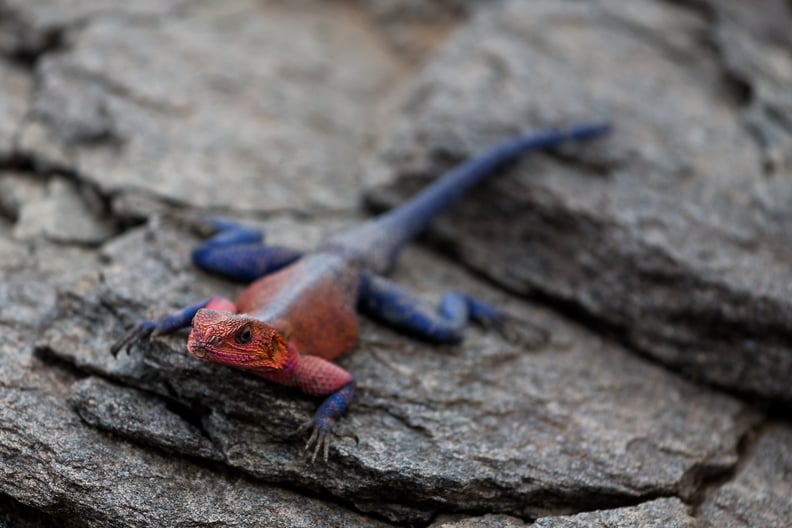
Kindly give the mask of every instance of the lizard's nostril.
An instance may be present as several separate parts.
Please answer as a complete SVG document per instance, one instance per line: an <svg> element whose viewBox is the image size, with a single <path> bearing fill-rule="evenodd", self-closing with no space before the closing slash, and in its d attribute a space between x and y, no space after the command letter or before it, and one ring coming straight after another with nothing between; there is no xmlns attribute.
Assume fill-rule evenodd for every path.
<svg viewBox="0 0 792 528"><path fill-rule="evenodd" d="M206 358L208 354L208 350L200 346L195 346L190 350L191 354L200 359L202 359Z"/></svg>

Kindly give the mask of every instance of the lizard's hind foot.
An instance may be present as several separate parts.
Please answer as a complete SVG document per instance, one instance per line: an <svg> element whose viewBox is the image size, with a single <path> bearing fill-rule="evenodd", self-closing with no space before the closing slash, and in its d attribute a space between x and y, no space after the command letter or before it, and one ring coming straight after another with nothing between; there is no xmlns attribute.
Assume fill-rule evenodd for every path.
<svg viewBox="0 0 792 528"><path fill-rule="evenodd" d="M548 330L538 325L510 314L500 313L498 317L491 319L481 319L477 321L479 325L488 330L493 330L503 339L511 345L524 347L533 350L542 348L550 341L551 335Z"/></svg>

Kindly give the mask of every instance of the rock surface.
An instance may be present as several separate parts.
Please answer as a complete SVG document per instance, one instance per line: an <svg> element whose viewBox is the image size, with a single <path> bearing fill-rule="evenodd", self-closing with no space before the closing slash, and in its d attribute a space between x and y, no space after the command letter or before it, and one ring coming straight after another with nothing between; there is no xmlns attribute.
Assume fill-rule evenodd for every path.
<svg viewBox="0 0 792 528"><path fill-rule="evenodd" d="M514 292L543 296L585 314L599 325L611 328L634 347L672 367L711 384L785 404L792 404L792 342L789 331L792 319L789 229L792 166L780 165L769 173L747 117L752 113L723 82L724 68L713 51L702 50L700 42L714 32L703 15L671 5L649 1L634 2L625 10L622 2L522 2L515 0L485 10L452 36L415 82L396 126L385 144L372 181L384 182L401 175L398 185L373 194L373 201L392 203L453 162L511 133L556 123L608 117L616 127L610 139L553 157L538 156L519 164L439 224L437 233L462 261ZM792 56L786 47L772 55L733 59L744 66L744 78L758 68L762 108L769 108L767 98L773 96L773 114L792 131L792 107L785 106L792 72Z"/></svg>
<svg viewBox="0 0 792 528"><path fill-rule="evenodd" d="M792 494L792 456L788 447L792 444L792 429L788 425L772 424L763 431L752 447L738 470L735 478L717 489L709 495L699 509L699 516L709 522L709 526L718 527L787 527L792 516L792 504L789 499Z"/></svg>
<svg viewBox="0 0 792 528"><path fill-rule="evenodd" d="M720 526L784 526L789 516L790 424L771 422L746 394L776 403L778 421L790 402L789 213L790 132L788 7L779 0L762 0L762 9L746 10L739 1L582 1L238 0L112 2L107 0L0 0L0 526ZM185 219L218 212L266 229L268 241L309 250L327 234L363 220L357 209L363 187L379 186L372 199L390 205L460 158L518 130L606 116L618 124L608 140L531 157L469 198L433 231L434 248L407 250L393 277L433 304L448 287L475 293L524 319L520 344L473 327L461 347L428 346L366 321L358 348L339 361L359 379L359 390L325 464L307 461L295 431L317 406L314 398L187 357L182 334L145 342L114 360L107 350L129 324L217 293L232 298L241 288L193 269L188 256L197 239Z"/></svg>
<svg viewBox="0 0 792 528"><path fill-rule="evenodd" d="M535 523L526 523L517 518L500 515L487 515L482 517L442 520L432 524L429 528L600 528L639 527L646 528L697 528L699 525L695 519L688 514L686 505L677 499L659 499L641 504L637 506L591 512L559 517L545 517L537 519Z"/></svg>
<svg viewBox="0 0 792 528"><path fill-rule="evenodd" d="M2 97L0 101L0 161L11 157L14 150L15 140L28 109L33 85L31 76L25 72L0 58L0 93Z"/></svg>
<svg viewBox="0 0 792 528"><path fill-rule="evenodd" d="M185 204L241 211L325 210L353 210L359 199L358 156L370 139L371 121L395 80L400 66L356 11L336 3L285 3L238 1L191 4L161 24L159 15L100 17L74 36L68 51L40 61L41 84L33 102L33 118L22 134L21 148L37 158L74 169L108 193L131 188ZM216 185L232 177L235 185ZM336 57L344 57L343 66L335 67ZM243 187L257 192L238 192Z"/></svg>

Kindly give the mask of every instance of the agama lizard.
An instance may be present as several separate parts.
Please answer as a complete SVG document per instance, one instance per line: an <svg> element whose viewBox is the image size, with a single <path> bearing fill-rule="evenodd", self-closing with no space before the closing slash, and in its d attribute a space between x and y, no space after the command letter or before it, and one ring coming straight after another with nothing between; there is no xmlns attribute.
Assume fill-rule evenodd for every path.
<svg viewBox="0 0 792 528"><path fill-rule="evenodd" d="M321 450L326 461L334 425L350 405L356 384L352 375L330 361L357 344L358 326L356 309L405 333L436 343L455 343L461 341L464 327L469 320L505 331L511 321L504 313L468 295L456 292L445 293L436 313L422 306L405 290L385 277L403 246L427 228L431 220L491 174L529 151L552 148L567 140L585 140L608 132L608 124L592 124L513 138L451 170L400 207L330 239L306 255L287 247L264 245L262 233L221 218L208 221L215 234L193 251L193 262L201 268L240 281L251 282L235 302L217 297L195 304L162 319L138 321L112 348L112 354L146 337L152 338L192 325L186 349L196 357L251 372L263 378L325 398L304 428L313 430L304 449L313 449L312 461Z"/></svg>

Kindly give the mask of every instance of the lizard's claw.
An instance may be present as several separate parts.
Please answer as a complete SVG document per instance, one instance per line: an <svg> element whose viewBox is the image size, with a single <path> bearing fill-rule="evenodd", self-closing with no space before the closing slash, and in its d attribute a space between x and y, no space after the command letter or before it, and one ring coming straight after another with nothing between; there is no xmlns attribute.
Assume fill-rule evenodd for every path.
<svg viewBox="0 0 792 528"><path fill-rule="evenodd" d="M125 349L128 353L133 345L143 339L148 338L155 337L161 333L157 331L157 325L154 321L144 320L135 324L117 341L111 346L110 350L113 356L117 357L119 351Z"/></svg>
<svg viewBox="0 0 792 528"><path fill-rule="evenodd" d="M313 452L311 456L311 463L315 462L317 456L320 450L323 452L323 459L325 463L328 461L329 448L331 441L332 431L333 430L315 426L312 431L311 435L307 441L304 450L307 454L313 446Z"/></svg>
<svg viewBox="0 0 792 528"><path fill-rule="evenodd" d="M350 437L354 439L356 443L359 443L359 438L355 434L344 435L340 435L333 430L336 421L329 418L318 418L314 417L303 424L298 428L296 434L300 436L304 435L307 431L311 430L311 434L305 444L304 451L306 454L310 453L310 459L313 464L321 451L324 463L328 461L330 444L332 443L333 438Z"/></svg>
<svg viewBox="0 0 792 528"><path fill-rule="evenodd" d="M525 320L506 314L504 314L497 318L480 321L483 327L493 330L499 334L504 340L513 345L524 346L530 349L537 349L546 345L550 339L550 332L544 328Z"/></svg>

